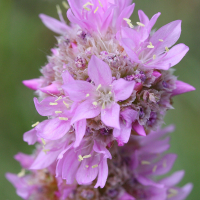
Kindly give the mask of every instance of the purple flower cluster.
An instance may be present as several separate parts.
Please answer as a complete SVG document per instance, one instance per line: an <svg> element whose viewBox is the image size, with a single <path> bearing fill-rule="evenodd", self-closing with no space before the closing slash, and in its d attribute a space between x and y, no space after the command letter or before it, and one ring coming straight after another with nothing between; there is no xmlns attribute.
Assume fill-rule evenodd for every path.
<svg viewBox="0 0 200 200"><path fill-rule="evenodd" d="M31 157L20 153L16 157L24 169L32 171L27 176L23 170L19 175L8 174L7 178L16 186L18 195L25 199L68 199L114 199L118 200L147 199L155 200L160 199L180 200L185 198L191 190L191 183L180 189L175 186L183 176L183 172L178 172L167 178L158 181L154 181L154 176L166 174L171 168L176 156L172 154L163 157L162 153L169 148L168 139L160 140L170 129L160 130L167 109L172 109L172 97L195 89L191 85L178 80L173 74L173 66L180 62L189 49L186 45L180 44L173 46L179 38L181 33L181 21L177 20L162 27L156 31L152 30L160 13L155 14L150 20L142 10L138 12L140 21L134 26L129 18L133 12L135 4L131 4L131 0L68 0L70 7L67 12L67 16L72 25L67 25L58 6L59 21L41 13L40 18L47 27L60 35L57 39L58 43L52 51L52 55L48 57L48 62L41 70L42 76L37 79L23 81L24 85L36 91L38 98L33 98L38 114L49 117L41 122L37 122L32 125L33 129L24 134L24 139L29 145L38 144L34 153ZM64 2L65 7L69 6Z"/></svg>

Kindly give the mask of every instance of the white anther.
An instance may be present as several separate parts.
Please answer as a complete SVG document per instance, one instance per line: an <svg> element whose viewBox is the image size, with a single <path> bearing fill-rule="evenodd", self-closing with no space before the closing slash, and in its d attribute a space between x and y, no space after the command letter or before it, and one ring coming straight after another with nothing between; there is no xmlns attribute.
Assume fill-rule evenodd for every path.
<svg viewBox="0 0 200 200"><path fill-rule="evenodd" d="M103 7L103 6L100 0L98 0L100 6Z"/></svg>
<svg viewBox="0 0 200 200"><path fill-rule="evenodd" d="M148 165L152 164L148 161L143 160L142 162L141 160L141 164L144 165Z"/></svg>
<svg viewBox="0 0 200 200"><path fill-rule="evenodd" d="M83 158L80 154L78 157L79 159L77 160L82 161L83 159Z"/></svg>
<svg viewBox="0 0 200 200"><path fill-rule="evenodd" d="M166 52L169 52L169 48L167 47L165 47Z"/></svg>
<svg viewBox="0 0 200 200"><path fill-rule="evenodd" d="M178 193L178 191L174 189L169 189L170 194L167 195L168 199L169 198L176 196Z"/></svg>
<svg viewBox="0 0 200 200"><path fill-rule="evenodd" d="M42 137L41 140L44 146L45 144L46 146L46 142Z"/></svg>
<svg viewBox="0 0 200 200"><path fill-rule="evenodd" d="M105 101L102 105L102 109L105 109Z"/></svg>
<svg viewBox="0 0 200 200"><path fill-rule="evenodd" d="M83 156L83 160L85 158L90 158L91 156L91 154Z"/></svg>
<svg viewBox="0 0 200 200"><path fill-rule="evenodd" d="M62 12L62 11L59 5L56 5L57 11L60 15Z"/></svg>
<svg viewBox="0 0 200 200"><path fill-rule="evenodd" d="M69 4L68 6L67 2L63 1L62 4L64 8L69 9Z"/></svg>
<svg viewBox="0 0 200 200"><path fill-rule="evenodd" d="M131 22L131 20L127 18L123 18L123 20L125 20L127 22Z"/></svg>
<svg viewBox="0 0 200 200"><path fill-rule="evenodd" d="M150 41L150 45L147 46L147 48L154 48L154 47Z"/></svg>
<svg viewBox="0 0 200 200"><path fill-rule="evenodd" d="M155 60L156 59L156 55L153 55L153 60Z"/></svg>
<svg viewBox="0 0 200 200"><path fill-rule="evenodd" d="M62 111L55 111L55 114L59 114L63 112Z"/></svg>
<svg viewBox="0 0 200 200"><path fill-rule="evenodd" d="M123 20L125 20L131 29L132 28L134 27L132 23L131 24L131 20L127 18L123 18Z"/></svg>
<svg viewBox="0 0 200 200"><path fill-rule="evenodd" d="M155 165L152 170L153 172L154 173L155 173L157 169L157 165Z"/></svg>
<svg viewBox="0 0 200 200"><path fill-rule="evenodd" d="M161 42L163 42L163 40L161 39L158 40Z"/></svg>
<svg viewBox="0 0 200 200"><path fill-rule="evenodd" d="M90 95L91 94L86 94L86 97L89 97Z"/></svg>
<svg viewBox="0 0 200 200"><path fill-rule="evenodd" d="M69 104L68 104L64 101L63 100L64 105L68 108L69 108Z"/></svg>
<svg viewBox="0 0 200 200"><path fill-rule="evenodd" d="M99 84L96 90L97 92L101 87L103 85Z"/></svg>
<svg viewBox="0 0 200 200"><path fill-rule="evenodd" d="M145 27L145 25L144 24L140 22L136 22L136 24L140 26Z"/></svg>
<svg viewBox="0 0 200 200"><path fill-rule="evenodd" d="M57 97L59 98L54 101L57 101L59 100L62 99L62 96L59 96L61 97Z"/></svg>
<svg viewBox="0 0 200 200"><path fill-rule="evenodd" d="M91 6L95 5L89 2L87 2L87 3L83 5L83 8L88 11L92 10L86 6L91 5Z"/></svg>
<svg viewBox="0 0 200 200"><path fill-rule="evenodd" d="M50 102L49 105L55 106L53 105L58 105L58 103L56 103Z"/></svg>
<svg viewBox="0 0 200 200"><path fill-rule="evenodd" d="M48 151L49 153L50 149L45 149L43 145L43 151L46 155Z"/></svg>
<svg viewBox="0 0 200 200"><path fill-rule="evenodd" d="M89 165L86 165L86 168L89 168Z"/></svg>
<svg viewBox="0 0 200 200"><path fill-rule="evenodd" d="M95 106L97 106L97 102L95 102L91 103Z"/></svg>
<svg viewBox="0 0 200 200"><path fill-rule="evenodd" d="M98 164L94 165L93 164L92 168L97 168L98 166Z"/></svg>
<svg viewBox="0 0 200 200"><path fill-rule="evenodd" d="M95 13L98 11L99 7L97 7L94 12Z"/></svg>
<svg viewBox="0 0 200 200"><path fill-rule="evenodd" d="M36 123L32 125L32 127L36 127L40 122L36 122Z"/></svg>
<svg viewBox="0 0 200 200"><path fill-rule="evenodd" d="M60 120L68 121L68 118L64 117L59 117L59 121Z"/></svg>
<svg viewBox="0 0 200 200"><path fill-rule="evenodd" d="M110 95L113 93L110 91L109 94Z"/></svg>
<svg viewBox="0 0 200 200"><path fill-rule="evenodd" d="M26 173L25 169L23 169L16 175L20 178L22 177L25 176L25 171Z"/></svg>

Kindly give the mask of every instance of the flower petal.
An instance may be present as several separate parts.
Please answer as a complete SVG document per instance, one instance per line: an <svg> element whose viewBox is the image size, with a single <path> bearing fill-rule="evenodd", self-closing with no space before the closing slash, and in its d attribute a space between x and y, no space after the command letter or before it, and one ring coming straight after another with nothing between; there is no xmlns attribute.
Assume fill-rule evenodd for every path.
<svg viewBox="0 0 200 200"><path fill-rule="evenodd" d="M29 144L30 145L32 145L36 143L38 138L37 137L37 132L35 128L34 128L29 131L25 133L24 132L23 139L23 140Z"/></svg>
<svg viewBox="0 0 200 200"><path fill-rule="evenodd" d="M75 123L75 122L80 120L83 119L87 119L95 117L99 115L101 111L101 108L97 106L94 106L90 100L86 100L88 101L85 101L79 105L74 115L74 116L71 121L71 124Z"/></svg>
<svg viewBox="0 0 200 200"><path fill-rule="evenodd" d="M86 99L86 95L91 93L94 88L94 86L88 82L79 80L75 81L69 84L65 85L63 85L63 87L64 91L68 93L70 97L70 99L76 102L82 101L82 100Z"/></svg>
<svg viewBox="0 0 200 200"><path fill-rule="evenodd" d="M27 87L33 90L38 90L40 87L42 83L42 80L40 79L32 79L28 80L25 80L21 82Z"/></svg>
<svg viewBox="0 0 200 200"><path fill-rule="evenodd" d="M92 80L93 80L96 86L100 85L105 85L107 86L111 84L112 80L112 76L110 67L104 62L98 58L94 55L93 55L88 65L88 74L91 79Z"/></svg>
<svg viewBox="0 0 200 200"><path fill-rule="evenodd" d="M53 31L53 32L63 35L61 34L65 34L70 28L65 24L51 17L44 14L40 14L39 16L46 27Z"/></svg>
<svg viewBox="0 0 200 200"><path fill-rule="evenodd" d="M195 90L196 89L192 86L184 82L180 81L176 81L176 88L177 89L173 90L172 96L178 95L188 92Z"/></svg>
<svg viewBox="0 0 200 200"><path fill-rule="evenodd" d="M61 87L61 83L59 82L54 81L51 85L45 87L39 88L39 90L47 94L52 94L56 95L60 94L61 91L58 89Z"/></svg>
<svg viewBox="0 0 200 200"><path fill-rule="evenodd" d="M132 128L133 128L135 132L142 136L146 136L146 134L143 126L139 125L138 121L137 123L134 124Z"/></svg>
<svg viewBox="0 0 200 200"><path fill-rule="evenodd" d="M61 120L58 118L53 118L55 119L46 120L37 125L37 127L36 128L38 137L45 139L51 140L55 140L59 139L65 135L69 130L71 126L70 124L70 120L67 121Z"/></svg>
<svg viewBox="0 0 200 200"><path fill-rule="evenodd" d="M105 125L115 128L120 129L119 121L119 117L120 107L116 102L111 108L102 110L101 113L101 119Z"/></svg>
<svg viewBox="0 0 200 200"><path fill-rule="evenodd" d="M132 93L134 89L135 85L135 81L125 81L125 80L121 78L122 79L119 79L113 82L113 84L112 84L115 95L115 100L116 102L120 100L122 101L128 99Z"/></svg>
<svg viewBox="0 0 200 200"><path fill-rule="evenodd" d="M86 128L86 119L82 119L82 120L76 122L75 125L76 141L75 139L74 147L78 147L80 145L81 141L83 138L85 134Z"/></svg>

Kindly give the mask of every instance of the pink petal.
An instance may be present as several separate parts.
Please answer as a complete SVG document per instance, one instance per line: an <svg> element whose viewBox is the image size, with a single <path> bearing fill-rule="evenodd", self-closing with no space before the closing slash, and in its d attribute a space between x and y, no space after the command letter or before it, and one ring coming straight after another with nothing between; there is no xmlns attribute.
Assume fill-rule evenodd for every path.
<svg viewBox="0 0 200 200"><path fill-rule="evenodd" d="M133 122L135 121L138 114L138 112L132 109L131 109L128 108L124 110L120 113L123 118L126 122L126 126L130 126L132 123Z"/></svg>
<svg viewBox="0 0 200 200"><path fill-rule="evenodd" d="M23 153L19 153L14 156L15 160L18 160L16 161L20 162L21 166L26 169L28 169L30 167L34 160L33 156L27 155Z"/></svg>
<svg viewBox="0 0 200 200"><path fill-rule="evenodd" d="M158 13L153 16L149 22L147 27L150 32L152 28L155 24L158 18L161 14L159 11Z"/></svg>
<svg viewBox="0 0 200 200"><path fill-rule="evenodd" d="M100 85L99 84L108 86L109 85L111 84L112 80L112 76L110 67L104 62L98 58L94 55L93 55L88 65L88 73L89 77L93 80L96 86Z"/></svg>
<svg viewBox="0 0 200 200"><path fill-rule="evenodd" d="M70 97L70 99L76 102L82 101L82 100L86 99L86 95L88 94L92 95L91 94L94 88L94 86L88 82L79 80L75 81L69 84L65 85L63 85L63 87L64 91L68 93Z"/></svg>
<svg viewBox="0 0 200 200"><path fill-rule="evenodd" d="M160 183L164 184L166 187L170 187L174 186L180 182L184 176L185 172L182 170L183 171L179 171L172 174L172 175L161 180Z"/></svg>
<svg viewBox="0 0 200 200"><path fill-rule="evenodd" d="M107 159L103 159L99 165L99 170L97 182L95 186L93 187L96 188L101 187L102 189L105 185L107 180L108 174L108 168Z"/></svg>
<svg viewBox="0 0 200 200"><path fill-rule="evenodd" d="M74 116L71 121L71 124L75 123L75 122L80 120L82 119L86 119L93 118L99 115L101 111L101 108L98 106L94 106L90 100L86 100L88 101L85 101L79 105L74 115Z"/></svg>
<svg viewBox="0 0 200 200"><path fill-rule="evenodd" d="M41 150L37 157L30 167L29 169L37 170L39 169L43 169L51 165L56 160L58 155L59 155L60 151L61 150L55 151L50 151L46 153L42 150ZM48 147L44 147L46 148L47 151L48 149Z"/></svg>
<svg viewBox="0 0 200 200"><path fill-rule="evenodd" d="M131 95L134 89L135 85L135 81L125 81L125 80L121 78L113 82L113 88L115 95L115 100L116 102L120 100L123 100L121 101L128 99Z"/></svg>
<svg viewBox="0 0 200 200"><path fill-rule="evenodd" d="M80 145L81 141L83 138L85 134L86 128L86 119L82 119L82 120L76 122L75 125L76 140L74 144L74 147L78 147Z"/></svg>
<svg viewBox="0 0 200 200"><path fill-rule="evenodd" d="M141 10L138 10L138 15L141 23L145 25L147 25L149 23L149 19L147 15Z"/></svg>
<svg viewBox="0 0 200 200"><path fill-rule="evenodd" d="M181 20L178 20L176 21L171 22L166 25L162 27L154 33L150 40L150 41L155 47L155 49L154 54L158 54L164 51L166 46L168 48L175 44L179 38L181 33ZM159 39L162 39L163 41L164 42L160 42Z"/></svg>
<svg viewBox="0 0 200 200"><path fill-rule="evenodd" d="M164 186L164 184L158 183L155 182L150 179L147 178L143 176L137 176L137 179L142 185L147 186L153 186L159 188L163 188Z"/></svg>
<svg viewBox="0 0 200 200"><path fill-rule="evenodd" d="M51 85L44 87L40 88L39 90L47 94L52 94L56 95L60 94L60 92L59 88L61 87L61 83L54 81Z"/></svg>
<svg viewBox="0 0 200 200"><path fill-rule="evenodd" d="M55 119L46 120L37 125L36 130L37 128L37 133L38 137L45 139L51 140L55 140L59 139L65 135L69 130L71 126L70 124L70 120L67 121L61 120L58 118L53 118Z"/></svg>
<svg viewBox="0 0 200 200"><path fill-rule="evenodd" d="M37 132L35 128L34 128L29 131L25 133L24 132L23 139L23 140L29 144L30 145L32 145L36 143L38 138L37 137Z"/></svg>
<svg viewBox="0 0 200 200"><path fill-rule="evenodd" d="M135 200L135 198L127 193L123 193L117 200Z"/></svg>
<svg viewBox="0 0 200 200"><path fill-rule="evenodd" d="M196 89L192 86L188 84L181 81L176 81L176 88L177 89L173 90L172 96L178 95L181 94L195 90Z"/></svg>
<svg viewBox="0 0 200 200"><path fill-rule="evenodd" d="M93 150L98 153L101 154L105 155L102 157L112 159L112 157L110 153L106 147L102 143L95 140L94 141Z"/></svg>
<svg viewBox="0 0 200 200"><path fill-rule="evenodd" d="M46 27L53 31L53 32L63 35L61 34L66 34L67 32L70 28L65 24L55 19L44 14L40 14L39 16Z"/></svg>
<svg viewBox="0 0 200 200"><path fill-rule="evenodd" d="M129 6L124 9L123 10L117 20L116 24L117 30L121 30L119 29L123 26L126 26L127 28L127 22L123 19L126 18L130 18L130 17L132 14L134 10L135 4L134 2L133 4Z"/></svg>
<svg viewBox="0 0 200 200"><path fill-rule="evenodd" d="M133 130L137 133L142 136L146 136L146 133L143 126L139 125L139 123L135 123L132 128L133 128Z"/></svg>
<svg viewBox="0 0 200 200"><path fill-rule="evenodd" d="M27 87L33 90L38 90L40 87L42 83L42 80L40 79L32 79L28 80L25 80L21 82Z"/></svg>
<svg viewBox="0 0 200 200"><path fill-rule="evenodd" d="M66 70L66 71L62 73L62 77L64 85L67 85L74 82L74 80L70 73Z"/></svg>
<svg viewBox="0 0 200 200"><path fill-rule="evenodd" d="M115 105L114 103L110 109L108 109L108 108L101 111L101 119L105 125L115 128L120 129L119 121L119 117L120 107L116 102Z"/></svg>

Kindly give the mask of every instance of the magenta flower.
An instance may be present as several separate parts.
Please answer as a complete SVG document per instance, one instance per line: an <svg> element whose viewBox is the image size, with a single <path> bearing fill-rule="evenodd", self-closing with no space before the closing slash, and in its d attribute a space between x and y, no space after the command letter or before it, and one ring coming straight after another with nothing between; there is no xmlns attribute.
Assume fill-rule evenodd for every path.
<svg viewBox="0 0 200 200"><path fill-rule="evenodd" d="M73 118L71 123L73 123L83 119L93 118L101 114L101 119L104 124L111 127L115 128L120 129L119 120L120 106L116 103L119 101L123 101L129 98L133 91L135 85L135 81L126 81L123 79L112 81L112 76L111 71L108 65L104 62L99 59L95 56L92 56L88 66L88 74L91 80L92 80L92 84L88 82L82 81L75 81L72 83L63 86L63 88L69 95L71 100L77 102L81 102L76 111Z"/></svg>

